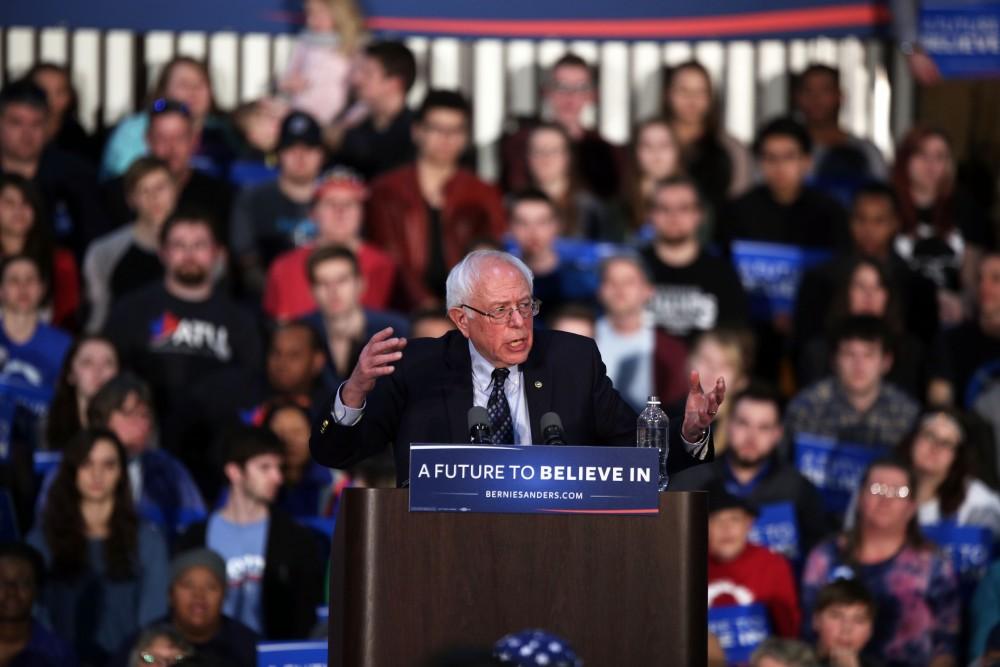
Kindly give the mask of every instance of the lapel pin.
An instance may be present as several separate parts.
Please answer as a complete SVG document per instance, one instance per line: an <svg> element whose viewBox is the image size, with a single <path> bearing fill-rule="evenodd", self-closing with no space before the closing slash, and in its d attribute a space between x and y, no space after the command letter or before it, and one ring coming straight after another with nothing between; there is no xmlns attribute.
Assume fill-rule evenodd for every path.
<svg viewBox="0 0 1000 667"><path fill-rule="evenodd" d="M537 389L541 389L543 385L542 381L538 380L537 379L534 383L534 387Z"/></svg>
<svg viewBox="0 0 1000 667"><path fill-rule="evenodd" d="M324 435L326 431L329 424L329 419L324 419L322 423L321 422L320 433Z"/></svg>

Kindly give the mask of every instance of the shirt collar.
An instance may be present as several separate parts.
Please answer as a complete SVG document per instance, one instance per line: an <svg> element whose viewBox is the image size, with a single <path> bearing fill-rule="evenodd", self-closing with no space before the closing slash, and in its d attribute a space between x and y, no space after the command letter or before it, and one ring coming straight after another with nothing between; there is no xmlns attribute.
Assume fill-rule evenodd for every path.
<svg viewBox="0 0 1000 667"><path fill-rule="evenodd" d="M488 391L492 380L492 374L495 369L495 367L479 353L470 338L468 343L472 365L473 384L476 389L480 391ZM505 384L506 387L515 388L519 385L520 376L518 366L514 365L509 367L510 373Z"/></svg>

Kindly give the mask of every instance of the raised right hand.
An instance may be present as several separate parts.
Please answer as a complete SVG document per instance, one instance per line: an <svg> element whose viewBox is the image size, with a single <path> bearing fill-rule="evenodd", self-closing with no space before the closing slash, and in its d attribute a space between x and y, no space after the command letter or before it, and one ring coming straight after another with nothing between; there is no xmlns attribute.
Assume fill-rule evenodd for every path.
<svg viewBox="0 0 1000 667"><path fill-rule="evenodd" d="M393 331L392 327L388 327L373 335L361 352L357 363L350 377L341 389L341 399L346 406L354 408L362 408L366 395L373 389L378 378L392 373L396 369L392 364L402 358L402 350L408 341L403 337L392 337Z"/></svg>

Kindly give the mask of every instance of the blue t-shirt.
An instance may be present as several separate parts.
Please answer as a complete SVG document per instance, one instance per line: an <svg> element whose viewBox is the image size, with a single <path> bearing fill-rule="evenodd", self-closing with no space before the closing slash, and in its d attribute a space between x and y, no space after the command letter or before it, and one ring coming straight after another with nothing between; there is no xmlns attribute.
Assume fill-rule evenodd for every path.
<svg viewBox="0 0 1000 667"><path fill-rule="evenodd" d="M269 519L249 524L234 524L222 517L220 513L214 512L208 520L205 545L220 554L226 562L228 586L223 607L223 614L240 621L258 633L262 632L262 583L266 561L265 556Z"/></svg>
<svg viewBox="0 0 1000 667"><path fill-rule="evenodd" d="M23 344L15 343L9 339L2 325L0 325L0 383L7 386L26 387L46 390L51 393L55 388L64 357L71 343L71 338L64 332L45 324L39 324L33 336Z"/></svg>

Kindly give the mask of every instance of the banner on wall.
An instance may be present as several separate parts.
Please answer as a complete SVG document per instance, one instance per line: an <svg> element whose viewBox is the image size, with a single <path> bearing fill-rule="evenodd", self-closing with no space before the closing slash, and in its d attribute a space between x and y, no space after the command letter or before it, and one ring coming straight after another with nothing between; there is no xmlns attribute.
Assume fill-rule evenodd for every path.
<svg viewBox="0 0 1000 667"><path fill-rule="evenodd" d="M965 78L994 77L1000 74L1000 1L974 3L936 2L923 2L919 22L919 42L932 58L944 78Z"/></svg>
<svg viewBox="0 0 1000 667"><path fill-rule="evenodd" d="M359 0L370 29L381 34L452 36L465 37L649 40L714 40L780 38L818 36L869 36L880 32L890 16L884 0L769 0L702 0L696 4L672 0L636 0L626 3L609 0L508 0L504 2L468 2L464 0L428 0L417 4L409 0ZM138 3L121 0L89 0L85 2L0 2L0 25L44 27L56 25L102 29L223 31L280 33L296 31L301 23L301 0L150 0Z"/></svg>

